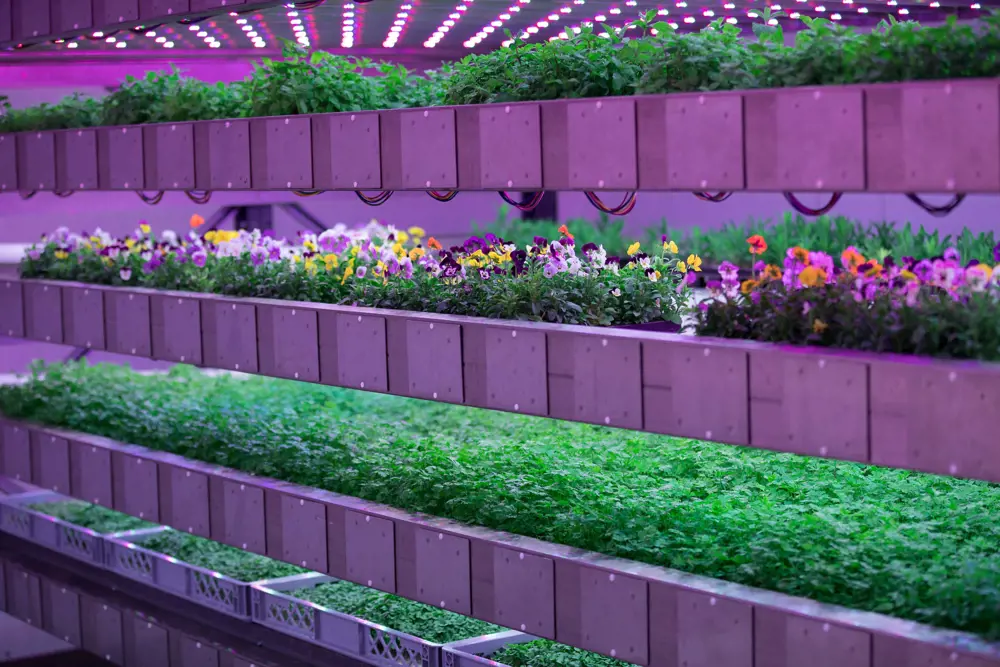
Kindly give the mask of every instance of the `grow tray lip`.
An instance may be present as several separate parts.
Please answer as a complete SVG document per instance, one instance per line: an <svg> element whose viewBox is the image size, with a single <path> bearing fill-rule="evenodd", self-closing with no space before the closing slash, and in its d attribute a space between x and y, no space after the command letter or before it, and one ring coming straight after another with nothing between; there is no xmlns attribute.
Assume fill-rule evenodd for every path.
<svg viewBox="0 0 1000 667"><path fill-rule="evenodd" d="M1000 661L1000 642L995 643L970 633L944 629L872 612L860 611L798 597L606 555L486 528L465 525L451 520L405 511L345 495L252 475L213 464L207 464L172 454L120 443L104 437L58 429L0 417L0 426L21 427L41 434L67 438L86 445L134 455L153 462L178 466L239 484L251 484L271 491L342 508L467 539L488 542L495 546L597 569L610 574L620 573L638 578L647 583L660 583L682 590L746 604L818 622L866 632L878 636L900 639Z"/></svg>
<svg viewBox="0 0 1000 667"><path fill-rule="evenodd" d="M104 535L106 547L104 553L106 569L171 594L178 595L182 589L188 601L241 619L249 619L249 584L215 571L182 561L174 557L143 547L141 541L166 533L187 534L167 526L155 526L151 528L141 528ZM131 552L137 553L154 562L164 563L183 572L183 582L177 581L172 588L165 580L167 575L162 576L154 563L146 577L138 573L134 569L121 564L122 555ZM191 579L198 575L206 579L220 582L233 591L232 599L227 602L210 603L195 594L198 584ZM212 600L210 594L202 597Z"/></svg>
<svg viewBox="0 0 1000 667"><path fill-rule="evenodd" d="M395 635L431 646L440 647L446 644L425 640L418 636L406 633L378 623L345 613L330 607L290 595L289 591L298 590L312 586L317 586L342 580L317 572L309 572L302 574L253 582L249 585L252 589L260 591L269 595L296 602L320 612L327 613L342 619L357 622L363 626L385 631Z"/></svg>
<svg viewBox="0 0 1000 667"><path fill-rule="evenodd" d="M31 508L32 504L75 500L52 491L42 490L30 490L13 494L0 494L0 532L5 532L72 558L98 565L104 562L104 535L92 529L87 528ZM16 516L25 521L23 525L24 531L10 530L6 524ZM67 537L71 534L75 534L80 543L75 543Z"/></svg>

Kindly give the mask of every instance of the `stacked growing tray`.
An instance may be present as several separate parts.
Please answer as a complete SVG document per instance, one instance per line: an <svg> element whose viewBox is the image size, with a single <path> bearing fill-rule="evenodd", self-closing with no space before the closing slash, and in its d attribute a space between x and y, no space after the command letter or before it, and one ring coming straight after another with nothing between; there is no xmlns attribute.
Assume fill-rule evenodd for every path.
<svg viewBox="0 0 1000 667"><path fill-rule="evenodd" d="M626 331L12 278L0 283L0 331L14 337L429 400L1000 482L1000 456L989 406L1000 399L1000 372L995 364L939 361ZM101 190L616 190L1000 193L1000 80L954 81L689 94L344 113L22 133L0 137L0 191ZM514 629L505 639L546 638L649 667L899 667L999 665L1000 647L975 637L456 523L78 433L7 420L0 425L0 473L222 543ZM286 599L283 583L234 582L157 558L119 538L101 545L104 565L176 593L203 590L216 606L318 643L374 659L367 638L384 630ZM382 640L407 653L407 665L481 661L499 646L494 639L451 650L395 635ZM60 526L18 519L8 529L49 536L52 545L77 545Z"/></svg>
<svg viewBox="0 0 1000 667"><path fill-rule="evenodd" d="M236 119L36 132L0 135L0 191L167 190L599 190L1000 193L1000 81L969 79L963 80L645 96Z"/></svg>
<svg viewBox="0 0 1000 667"><path fill-rule="evenodd" d="M37 504L66 502L66 497L50 491L29 491L15 496L0 496L0 532L23 539L60 554L98 566L182 599L241 620L256 623L377 667L441 667L445 650L453 659L467 655L465 645L476 647L493 636L471 638L455 644L438 644L290 596L289 592L332 582L332 578L315 572L269 580L246 583L143 547L143 542L171 529L161 526L102 534L31 508ZM14 567L7 576L0 568L0 611L7 609L29 624L49 630L73 645L94 647L94 642L81 639L81 612L63 598L74 593L62 586L57 590L38 586L37 577ZM134 637L129 641L120 638L121 649L105 648L96 652L122 665L127 647L138 643ZM504 643L535 639L522 633L503 633ZM106 638L95 643L115 645L115 638ZM91 623L96 630L102 626L99 618ZM202 642L195 642L193 649L203 649ZM108 612L108 605L101 604L101 612ZM9 600L5 591L9 585L11 592Z"/></svg>

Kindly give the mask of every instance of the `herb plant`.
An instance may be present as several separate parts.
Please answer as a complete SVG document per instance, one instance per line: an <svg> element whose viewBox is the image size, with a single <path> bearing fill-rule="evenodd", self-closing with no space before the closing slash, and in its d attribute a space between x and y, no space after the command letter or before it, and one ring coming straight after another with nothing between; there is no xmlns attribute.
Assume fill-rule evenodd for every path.
<svg viewBox="0 0 1000 667"><path fill-rule="evenodd" d="M97 505L71 500L58 502L31 504L30 509L58 518L81 527L90 529L102 534L107 534L151 527L155 525L130 516Z"/></svg>
<svg viewBox="0 0 1000 667"><path fill-rule="evenodd" d="M195 536L170 530L166 530L149 538L145 538L138 542L139 546L161 554L171 556L185 563L198 566L224 575L242 582L252 582L306 573L308 570Z"/></svg>
<svg viewBox="0 0 1000 667"><path fill-rule="evenodd" d="M310 601L325 607L379 624L432 642L447 643L502 631L500 627L438 608L344 581L339 580L313 587L296 590L289 593L292 597Z"/></svg>
<svg viewBox="0 0 1000 667"><path fill-rule="evenodd" d="M24 385L0 387L0 411L6 416L99 435L245 471L469 523L734 582L1000 639L1000 558L994 546L1000 538L1000 487L985 483L695 441L264 378L207 377L183 367L162 376L142 376L121 367L74 365L49 366Z"/></svg>

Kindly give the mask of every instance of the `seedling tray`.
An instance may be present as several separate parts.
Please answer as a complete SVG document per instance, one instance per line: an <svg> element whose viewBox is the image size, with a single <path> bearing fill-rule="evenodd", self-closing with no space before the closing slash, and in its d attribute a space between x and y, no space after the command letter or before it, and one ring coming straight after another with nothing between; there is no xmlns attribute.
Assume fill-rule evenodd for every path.
<svg viewBox="0 0 1000 667"><path fill-rule="evenodd" d="M534 641L539 638L517 631L506 631L451 643L442 647L443 667L474 667L478 666L499 667L507 667L491 659L493 655L506 646Z"/></svg>
<svg viewBox="0 0 1000 667"><path fill-rule="evenodd" d="M105 566L112 571L208 608L242 619L249 619L249 584L210 570L182 562L177 559L142 547L141 543L171 530L164 526L116 533L105 537Z"/></svg>
<svg viewBox="0 0 1000 667"><path fill-rule="evenodd" d="M66 497L50 491L37 491L8 496L0 496L0 531L26 540L70 557L93 564L102 565L104 561L104 540L101 534L91 529L82 527L33 509L29 506L45 503L68 501Z"/></svg>
<svg viewBox="0 0 1000 667"><path fill-rule="evenodd" d="M256 582L251 585L252 617L255 622L379 667L439 667L442 645L391 629L381 625L290 596L288 592L332 582L333 578L317 573L306 574Z"/></svg>

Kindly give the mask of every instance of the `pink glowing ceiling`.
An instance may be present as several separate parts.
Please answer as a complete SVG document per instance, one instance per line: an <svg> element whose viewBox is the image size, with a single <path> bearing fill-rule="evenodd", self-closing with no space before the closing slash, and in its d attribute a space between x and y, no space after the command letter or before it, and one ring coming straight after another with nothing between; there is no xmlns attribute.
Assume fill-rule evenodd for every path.
<svg viewBox="0 0 1000 667"><path fill-rule="evenodd" d="M98 32L88 37L29 49L55 49L68 52L103 51L246 49L277 49L280 38L296 41L311 49L373 51L436 49L444 58L496 49L506 40L506 29L531 41L563 38L586 22L621 24L648 10L657 10L661 18L683 30L700 28L718 18L746 27L758 16L754 11L766 7L783 12L793 19L800 15L825 18L848 25L870 26L887 17L936 23L952 15L964 20L974 19L1000 4L1000 0L790 0L767 2L752 0L679 0L663 3L648 0L377 0L367 3L330 1L309 11L286 6L244 14L230 13L189 24L170 24L105 35Z"/></svg>

